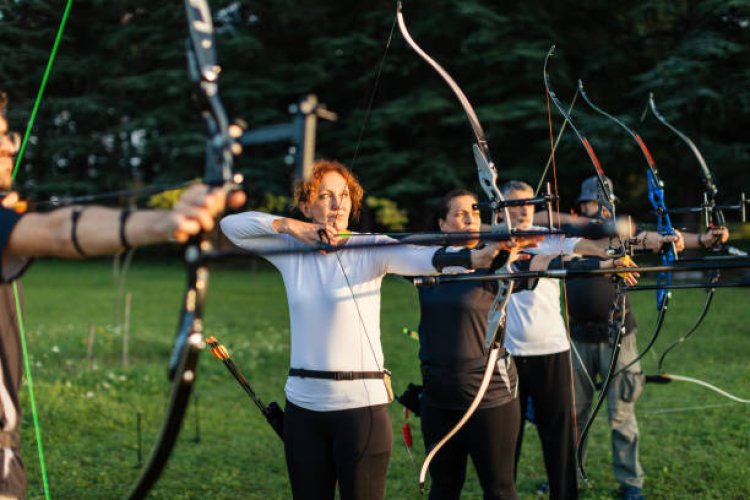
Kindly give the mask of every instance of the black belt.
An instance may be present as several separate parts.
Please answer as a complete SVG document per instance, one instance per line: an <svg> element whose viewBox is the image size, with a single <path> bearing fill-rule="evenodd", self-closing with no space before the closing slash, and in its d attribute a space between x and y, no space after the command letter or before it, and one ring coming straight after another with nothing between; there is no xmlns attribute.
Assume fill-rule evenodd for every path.
<svg viewBox="0 0 750 500"><path fill-rule="evenodd" d="M327 379L340 381L341 380L381 379L383 379L385 372L383 371L332 371L310 370L298 368L290 368L288 374L295 377L306 378Z"/></svg>

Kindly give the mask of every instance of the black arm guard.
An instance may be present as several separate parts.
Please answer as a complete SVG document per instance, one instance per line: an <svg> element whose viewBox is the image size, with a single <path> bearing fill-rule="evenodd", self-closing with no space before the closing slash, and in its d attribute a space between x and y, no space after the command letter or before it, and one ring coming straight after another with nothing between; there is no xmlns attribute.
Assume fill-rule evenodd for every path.
<svg viewBox="0 0 750 500"><path fill-rule="evenodd" d="M437 271L442 272L444 268L451 267L460 267L466 269L473 269L471 259L471 249L462 249L454 252L450 252L445 248L440 248L433 256L432 263Z"/></svg>
<svg viewBox="0 0 750 500"><path fill-rule="evenodd" d="M568 261L563 262L563 258L559 256L553 259L548 265L548 269L553 270L560 269L564 269L576 271L581 270L586 271L599 269L601 260L597 258L574 258Z"/></svg>

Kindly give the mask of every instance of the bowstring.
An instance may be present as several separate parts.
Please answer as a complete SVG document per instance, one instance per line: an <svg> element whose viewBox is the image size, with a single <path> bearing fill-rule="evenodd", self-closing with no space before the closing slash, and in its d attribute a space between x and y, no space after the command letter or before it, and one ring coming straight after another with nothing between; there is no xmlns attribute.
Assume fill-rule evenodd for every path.
<svg viewBox="0 0 750 500"><path fill-rule="evenodd" d="M549 170L550 165L555 162L555 153L564 132L569 122L568 122L567 118L562 119L564 120L556 138L552 141L552 135L551 116L549 116L550 126L551 151L540 179L534 192L534 196L536 197L540 191ZM579 90L576 89L567 113L570 115L572 112L579 94ZM547 97L547 104L548 114L551 113L549 101L549 97Z"/></svg>
<svg viewBox="0 0 750 500"><path fill-rule="evenodd" d="M350 170L354 171L354 166L359 156L359 152L365 131L368 125L377 92L384 69L385 63L391 44L397 21L395 14L391 26L372 86L367 102L362 123L358 133L353 154L349 164ZM355 306L356 311L376 367L378 371L384 371L379 361L369 334L357 300L349 278L339 254L338 250L334 251L338 264L346 283L351 297ZM364 381L365 390L369 393L366 381ZM321 239L325 233L321 231Z"/></svg>
<svg viewBox="0 0 750 500"><path fill-rule="evenodd" d="M568 355L569 367L569 375L571 383L571 393L572 411L575 440L577 444L579 440L575 383L575 377L572 353L574 348L570 331L570 319L568 306L567 289L567 282L563 280L562 285L566 336L570 347ZM550 98L549 92L545 91L548 120L549 139L551 148L549 164L551 163L552 166L556 211L558 229L561 226L560 201L558 183L556 156L556 148L567 120L564 122L556 142L554 138ZM582 369L593 385L593 380L587 370L579 356L579 361ZM562 266L563 245L561 237L559 243L561 263ZM546 174L546 167L540 183L540 186ZM573 104L578 94L577 90L572 102Z"/></svg>
<svg viewBox="0 0 750 500"><path fill-rule="evenodd" d="M44 456L42 437L35 400L33 388L33 382L25 334L24 324L17 283L15 279L12 284L13 288L14 302L16 310L22 349L22 353L29 393L29 397L37 445L37 449L45 499L50 500L51 497L48 478ZM45 69L34 104L15 163L11 178L11 184L15 179L24 155L25 151L44 93L72 6L73 0L67 0L66 4Z"/></svg>
<svg viewBox="0 0 750 500"><path fill-rule="evenodd" d="M382 372L384 371L379 362L378 357L369 334L358 302L347 273L346 272L339 254L338 248L334 252L337 262L345 281L356 310L360 325L361 325L377 370ZM330 246L330 242L324 230L320 229L319 233L321 240L325 239ZM369 400L369 391L367 387L367 380L363 379L363 386L368 395L368 402ZM364 372L364 360L360 357L360 367ZM372 431L372 426L369 430Z"/></svg>
<svg viewBox="0 0 750 500"><path fill-rule="evenodd" d="M393 21L379 65L366 106L365 113L360 129L358 133L353 154L349 166L352 171L354 170L354 165L359 155L359 151L363 137L369 121L382 74L384 69L385 62L390 48L397 21L395 15Z"/></svg>

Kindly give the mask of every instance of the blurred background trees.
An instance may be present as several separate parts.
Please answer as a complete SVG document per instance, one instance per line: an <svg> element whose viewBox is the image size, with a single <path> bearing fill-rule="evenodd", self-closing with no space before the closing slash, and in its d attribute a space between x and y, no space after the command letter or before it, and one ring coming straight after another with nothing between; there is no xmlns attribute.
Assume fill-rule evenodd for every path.
<svg viewBox="0 0 750 500"><path fill-rule="evenodd" d="M667 206L693 205L699 201L698 168L690 151L650 115L640 121L650 91L663 114L696 141L717 176L722 200L736 199L750 179L750 0L645 0L621 3L597 0L501 2L473 0L412 0L404 3L405 18L415 39L453 75L476 107L502 180L518 178L537 185L550 152L550 135L542 69L544 58L552 43L558 47L548 70L561 100L570 103L580 77L595 103L638 129L651 149L667 185ZM454 186L478 188L470 147L473 136L458 101L434 71L410 50L394 25L395 4L383 1L279 0L268 2L225 0L212 2L222 74L220 91L230 116L244 118L251 128L289 120L288 106L310 92L339 114L339 122L319 124L318 157L333 158L353 166L369 194L396 202L408 214L409 228L420 229L437 199ZM18 178L18 189L36 200L196 178L203 170L204 128L191 99L184 54L185 21L182 3L135 0L76 0ZM0 87L10 94L9 118L13 129L22 130L27 122L65 2L61 0L0 0ZM644 161L632 140L613 124L593 114L579 98L571 114L592 142L622 201L622 208L648 221ZM237 163L255 200L265 200L267 194L288 195L292 168L285 164L286 145L270 145L246 151ZM571 206L581 181L594 173L581 144L566 130L555 158L563 209ZM554 135L561 125L560 115L552 109Z"/></svg>

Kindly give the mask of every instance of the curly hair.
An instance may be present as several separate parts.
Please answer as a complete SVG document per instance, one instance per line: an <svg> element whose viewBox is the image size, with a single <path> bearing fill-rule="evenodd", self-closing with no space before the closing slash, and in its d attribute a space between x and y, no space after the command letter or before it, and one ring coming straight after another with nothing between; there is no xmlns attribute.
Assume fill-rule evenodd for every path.
<svg viewBox="0 0 750 500"><path fill-rule="evenodd" d="M307 181L298 181L295 185L293 199L293 207L298 208L301 203L308 203L317 196L321 181L325 174L332 172L336 172L344 178L347 184L352 205L351 210L351 216L355 222L359 218L364 191L356 176L344 165L336 161L324 160L319 160L313 163L311 178Z"/></svg>

